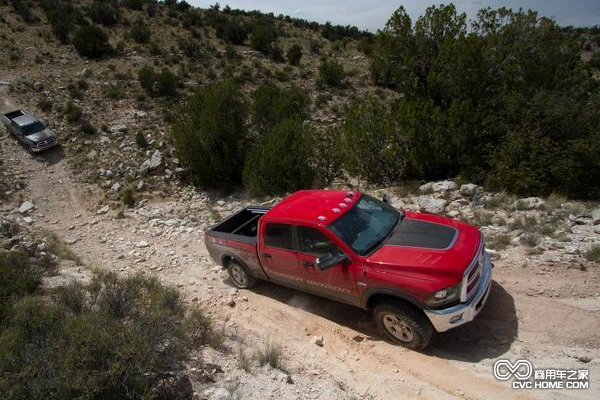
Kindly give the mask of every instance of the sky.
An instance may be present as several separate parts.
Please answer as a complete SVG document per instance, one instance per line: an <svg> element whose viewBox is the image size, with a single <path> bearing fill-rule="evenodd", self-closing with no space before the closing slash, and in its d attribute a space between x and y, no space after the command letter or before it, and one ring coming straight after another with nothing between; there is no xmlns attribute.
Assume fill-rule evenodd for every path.
<svg viewBox="0 0 600 400"><path fill-rule="evenodd" d="M248 10L259 10L263 12L272 12L276 15L282 14L323 23L329 21L335 24L352 25L374 32L378 29L383 27L390 16L400 5L404 6L414 20L423 13L428 6L440 3L435 1L407 0L400 1L385 0L241 0L220 0L221 6L230 5L230 7ZM587 26L600 25L600 0L523 0L519 1L511 0L498 1L492 0L457 0L453 1L459 12L466 12L470 18L475 17L478 10L488 6L495 8L506 6L516 10L520 8L536 10L542 15L554 17L560 25ZM188 3L205 8L217 1L187 0Z"/></svg>

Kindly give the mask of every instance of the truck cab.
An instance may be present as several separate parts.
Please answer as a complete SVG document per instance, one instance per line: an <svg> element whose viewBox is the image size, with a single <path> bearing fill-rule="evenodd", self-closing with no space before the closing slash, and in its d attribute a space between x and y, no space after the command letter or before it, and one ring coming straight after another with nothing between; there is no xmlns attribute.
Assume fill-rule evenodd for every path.
<svg viewBox="0 0 600 400"><path fill-rule="evenodd" d="M388 339L410 348L423 349L428 345L435 332L443 332L460 326L474 319L485 303L491 286L491 262L485 250L483 237L477 228L464 223L435 215L397 210L387 203L356 191L307 190L294 193L272 208L250 208L242 210L209 230L205 239L208 251L214 260L228 268L233 283L240 288L248 288L261 279L372 311L376 322Z"/></svg>

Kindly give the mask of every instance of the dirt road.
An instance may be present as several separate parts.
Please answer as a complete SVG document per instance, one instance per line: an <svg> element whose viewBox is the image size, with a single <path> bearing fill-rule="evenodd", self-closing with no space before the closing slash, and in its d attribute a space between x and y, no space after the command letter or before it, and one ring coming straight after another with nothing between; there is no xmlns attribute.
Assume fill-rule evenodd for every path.
<svg viewBox="0 0 600 400"><path fill-rule="evenodd" d="M90 266L98 266L126 273L139 271L159 276L161 280L179 286L191 301L198 301L213 312L217 321L223 321L226 331L250 348L270 337L285 345L286 368L294 374L312 376L316 385L333 381L367 397L388 400L420 398L425 399L596 399L600 394L600 321L598 296L600 285L597 270L582 270L559 265L543 270L524 267L519 254L509 255L496 262L493 290L488 304L477 322L459 331L439 337L432 349L423 354L393 346L377 337L368 315L360 310L309 295L264 283L252 291L236 292L224 275L209 259L202 241L202 233L206 226L204 217L214 212L212 199L204 195L171 199L153 199L117 219L115 206L107 214L100 210L102 205L109 203L98 188L75 183L62 150L58 149L32 159L15 140L2 132L0 145L2 159L27 182L27 189L9 205L3 204L4 212L17 207L22 200L31 200L36 207L33 226L51 231L72 243L73 250ZM514 390L506 383L495 380L492 374L492 363L499 358L527 357L536 367L590 369L590 390ZM5 109L11 106L4 89L0 94L0 103ZM323 348L311 343L310 336L323 336ZM240 200L226 198L223 213L232 201L236 207ZM235 307L227 305L231 297L235 300Z"/></svg>

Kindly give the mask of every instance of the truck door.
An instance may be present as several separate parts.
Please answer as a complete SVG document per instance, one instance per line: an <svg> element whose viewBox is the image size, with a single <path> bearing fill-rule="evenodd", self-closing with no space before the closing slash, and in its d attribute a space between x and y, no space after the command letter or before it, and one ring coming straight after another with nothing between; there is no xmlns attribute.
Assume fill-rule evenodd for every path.
<svg viewBox="0 0 600 400"><path fill-rule="evenodd" d="M292 225L281 223L267 223L265 227L262 246L259 246L259 252L261 263L270 280L277 283L302 290L306 290L303 271L298 265L298 255L294 245L293 229Z"/></svg>
<svg viewBox="0 0 600 400"><path fill-rule="evenodd" d="M328 298L332 298L346 303L355 305L359 304L359 298L356 285L354 268L356 268L350 260L332 267L325 270L321 270L316 267L316 259L328 253L337 254L341 252L337 245L322 232L316 228L304 226L297 226L298 250L298 263L304 274L307 290L314 293Z"/></svg>

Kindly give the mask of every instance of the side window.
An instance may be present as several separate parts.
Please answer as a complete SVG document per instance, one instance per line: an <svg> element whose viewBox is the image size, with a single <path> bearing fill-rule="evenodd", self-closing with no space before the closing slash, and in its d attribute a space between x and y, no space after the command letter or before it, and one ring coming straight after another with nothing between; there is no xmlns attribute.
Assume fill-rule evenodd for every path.
<svg viewBox="0 0 600 400"><path fill-rule="evenodd" d="M299 251L303 253L313 254L319 257L326 254L339 254L340 252L336 245L325 235L317 229L303 226L298 226L298 232L299 244L300 248Z"/></svg>
<svg viewBox="0 0 600 400"><path fill-rule="evenodd" d="M290 250L294 250L292 235L292 226L285 224L268 224L266 227L265 244L268 246L276 247Z"/></svg>

